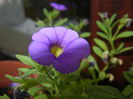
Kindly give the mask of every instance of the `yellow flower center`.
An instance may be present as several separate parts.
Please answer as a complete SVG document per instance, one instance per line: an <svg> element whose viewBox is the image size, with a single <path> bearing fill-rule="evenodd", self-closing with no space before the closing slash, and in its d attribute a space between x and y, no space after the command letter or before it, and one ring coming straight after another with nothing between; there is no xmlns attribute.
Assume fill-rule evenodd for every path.
<svg viewBox="0 0 133 99"><path fill-rule="evenodd" d="M58 57L63 53L63 49L58 46L55 46L51 47L51 53L57 57Z"/></svg>

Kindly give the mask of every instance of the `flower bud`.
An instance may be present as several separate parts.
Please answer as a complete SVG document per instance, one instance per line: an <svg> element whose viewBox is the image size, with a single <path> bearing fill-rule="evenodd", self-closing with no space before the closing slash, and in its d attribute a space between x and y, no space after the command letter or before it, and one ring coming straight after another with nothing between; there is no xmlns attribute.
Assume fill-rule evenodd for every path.
<svg viewBox="0 0 133 99"><path fill-rule="evenodd" d="M109 73L105 76L110 79L109 80L111 83L115 78L113 74L111 73Z"/></svg>

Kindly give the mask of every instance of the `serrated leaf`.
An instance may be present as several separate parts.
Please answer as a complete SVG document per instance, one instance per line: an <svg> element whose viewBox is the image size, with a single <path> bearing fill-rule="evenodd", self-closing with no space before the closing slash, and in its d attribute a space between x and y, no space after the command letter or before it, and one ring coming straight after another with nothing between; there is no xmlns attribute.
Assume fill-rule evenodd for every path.
<svg viewBox="0 0 133 99"><path fill-rule="evenodd" d="M23 81L25 80L15 77L14 77L10 75L5 75L7 78L14 82L19 83L25 82Z"/></svg>
<svg viewBox="0 0 133 99"><path fill-rule="evenodd" d="M118 39L123 38L132 37L133 35L133 31L125 31L123 32L118 34L115 38L115 40Z"/></svg>
<svg viewBox="0 0 133 99"><path fill-rule="evenodd" d="M109 41L109 37L105 34L101 32L97 32L97 36L98 35L102 38L108 41Z"/></svg>
<svg viewBox="0 0 133 99"><path fill-rule="evenodd" d="M105 42L104 41L97 38L94 39L94 40L97 45L102 49L105 51L109 50L108 49L108 48Z"/></svg>
<svg viewBox="0 0 133 99"><path fill-rule="evenodd" d="M127 47L122 49L117 53L119 54L132 50L133 50L133 47Z"/></svg>
<svg viewBox="0 0 133 99"><path fill-rule="evenodd" d="M107 29L105 25L104 27L104 24L102 22L98 21L96 23L99 28L104 32L108 34L108 30Z"/></svg>
<svg viewBox="0 0 133 99"><path fill-rule="evenodd" d="M133 85L129 85L125 88L124 89L122 92L125 96L130 97L132 94L133 96ZM128 98L131 99L133 98Z"/></svg>
<svg viewBox="0 0 133 99"><path fill-rule="evenodd" d="M98 47L97 46L93 46L93 50L95 54L99 56L101 59L102 57L103 51Z"/></svg>
<svg viewBox="0 0 133 99"><path fill-rule="evenodd" d="M61 19L57 21L54 25L55 26L60 26L65 24L68 20L67 18L63 18L65 19Z"/></svg>
<svg viewBox="0 0 133 99"><path fill-rule="evenodd" d="M29 57L24 55L21 55L17 54L16 57L23 63L30 66L36 67L36 65L34 61Z"/></svg>
<svg viewBox="0 0 133 99"><path fill-rule="evenodd" d="M89 32L84 32L80 34L81 39L82 38L86 38L90 36L92 34Z"/></svg>

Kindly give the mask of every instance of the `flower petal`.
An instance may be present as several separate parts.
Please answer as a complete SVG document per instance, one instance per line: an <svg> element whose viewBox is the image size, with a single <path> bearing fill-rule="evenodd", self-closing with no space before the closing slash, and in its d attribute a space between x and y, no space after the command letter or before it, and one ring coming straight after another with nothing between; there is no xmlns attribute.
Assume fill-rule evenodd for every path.
<svg viewBox="0 0 133 99"><path fill-rule="evenodd" d="M68 44L79 37L77 32L70 29L69 28L63 39L61 45L64 47L68 46L66 45Z"/></svg>
<svg viewBox="0 0 133 99"><path fill-rule="evenodd" d="M89 43L85 39L80 38L73 41L74 41L68 44L67 47L64 49L64 53L68 53L69 54L69 53L72 53L73 54L73 56L75 56L75 58L79 58L79 59L82 59L88 57L89 54L90 53L90 46L89 46ZM74 58L74 57L73 58Z"/></svg>
<svg viewBox="0 0 133 99"><path fill-rule="evenodd" d="M39 42L33 41L30 45L28 50L31 57L31 58L40 64L45 65L50 65L54 62L55 58L51 52L50 51L49 46L48 46L45 44L41 42Z"/></svg>
<svg viewBox="0 0 133 99"><path fill-rule="evenodd" d="M60 26L56 27L54 27L55 32L59 43L61 43L64 37L68 30L67 28Z"/></svg>
<svg viewBox="0 0 133 99"><path fill-rule="evenodd" d="M72 57L70 54L70 56L67 54L66 54L61 57L57 59L57 60L53 65L56 70L61 73L65 74L73 72L77 70L80 64L80 60L75 60L74 58L70 58ZM74 56L73 55L73 57L74 57Z"/></svg>
<svg viewBox="0 0 133 99"><path fill-rule="evenodd" d="M73 72L77 70L80 64L81 59L85 58L89 55L90 51L90 47L87 41L81 38L77 39L67 45L67 46L64 50L63 54L60 55L57 60L54 64L54 68L58 71L65 74L68 73L69 73Z"/></svg>
<svg viewBox="0 0 133 99"><path fill-rule="evenodd" d="M57 42L58 42L56 33L55 32L54 27L44 27L46 28L42 28L39 32L36 32L39 33L43 35L43 38L45 36L49 41L52 45L53 44ZM40 34L38 34L38 35L39 35Z"/></svg>
<svg viewBox="0 0 133 99"><path fill-rule="evenodd" d="M50 45L50 42L48 38L46 37L41 33L35 33L34 35L33 33L32 40L34 41L38 41L44 43L48 45Z"/></svg>

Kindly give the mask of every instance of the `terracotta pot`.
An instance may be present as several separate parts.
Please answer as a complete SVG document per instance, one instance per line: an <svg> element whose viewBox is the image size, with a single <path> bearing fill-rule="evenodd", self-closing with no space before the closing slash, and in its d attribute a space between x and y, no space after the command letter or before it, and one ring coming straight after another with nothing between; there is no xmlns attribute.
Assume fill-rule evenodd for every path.
<svg viewBox="0 0 133 99"><path fill-rule="evenodd" d="M9 87L12 82L7 78L4 76L7 74L14 76L18 76L18 70L16 69L24 67L28 68L30 67L26 65L21 63L18 61L9 61L5 60L7 61L0 61L0 88L4 88Z"/></svg>

